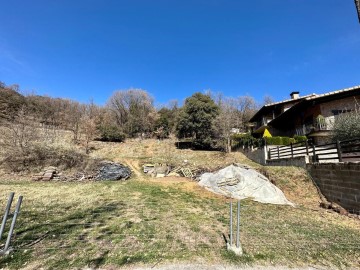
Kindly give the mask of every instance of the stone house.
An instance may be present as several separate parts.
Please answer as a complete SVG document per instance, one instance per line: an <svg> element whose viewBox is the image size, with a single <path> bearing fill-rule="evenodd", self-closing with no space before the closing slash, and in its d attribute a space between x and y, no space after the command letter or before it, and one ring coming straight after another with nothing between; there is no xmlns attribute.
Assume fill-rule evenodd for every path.
<svg viewBox="0 0 360 270"><path fill-rule="evenodd" d="M360 104L360 85L354 87L321 94L313 94L301 97L299 96L299 92L295 92L291 93L291 99L263 106L252 118L250 121L256 123L252 133L256 136L261 136L266 127L273 136L287 136L291 137L295 135L305 135L309 138L313 138L316 144L327 143L330 139L331 131L337 115L344 113L350 112L355 110L356 106Z"/></svg>

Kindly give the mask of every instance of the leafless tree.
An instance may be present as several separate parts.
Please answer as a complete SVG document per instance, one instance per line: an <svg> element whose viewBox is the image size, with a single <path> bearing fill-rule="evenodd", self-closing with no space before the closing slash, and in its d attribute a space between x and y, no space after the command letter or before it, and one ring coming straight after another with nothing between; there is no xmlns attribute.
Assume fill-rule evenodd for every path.
<svg viewBox="0 0 360 270"><path fill-rule="evenodd" d="M263 99L263 105L267 105L275 102L273 98L271 96L267 95L265 95Z"/></svg>
<svg viewBox="0 0 360 270"><path fill-rule="evenodd" d="M156 112L153 105L153 100L147 92L143 90L139 89L131 89L125 90L116 91L110 98L107 103L107 107L112 110L116 118L117 124L122 127L125 132L130 136L135 136L141 133L148 132L152 130L153 123L156 118Z"/></svg>
<svg viewBox="0 0 360 270"><path fill-rule="evenodd" d="M253 97L249 96L241 96L236 99L235 107L236 106L238 116L237 121L237 126L239 126L242 131L246 131L246 126L245 126L258 109L258 107Z"/></svg>
<svg viewBox="0 0 360 270"><path fill-rule="evenodd" d="M221 98L221 101L218 100L218 105L220 108L220 112L218 116L214 122L214 127L221 146L226 152L231 152L231 138L233 128L237 129L239 128L237 125L238 121L238 117L239 113L237 109L237 99L231 98Z"/></svg>
<svg viewBox="0 0 360 270"><path fill-rule="evenodd" d="M80 123L80 130L83 137L83 142L85 149L86 153L88 154L90 150L90 142L96 138L98 136L99 132L97 127L97 123L99 120L99 113L100 111L96 105L92 102L91 103L86 105L85 108L83 115L81 116Z"/></svg>

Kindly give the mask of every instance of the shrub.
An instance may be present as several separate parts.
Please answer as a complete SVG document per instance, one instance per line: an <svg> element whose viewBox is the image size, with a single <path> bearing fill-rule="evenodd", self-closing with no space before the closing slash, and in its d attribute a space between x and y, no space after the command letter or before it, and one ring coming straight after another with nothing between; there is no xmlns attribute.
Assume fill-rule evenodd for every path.
<svg viewBox="0 0 360 270"><path fill-rule="evenodd" d="M113 142L122 142L124 141L126 137L124 133L121 130L121 129L116 126L102 126L99 128L100 132L100 137L98 140L102 141Z"/></svg>
<svg viewBox="0 0 360 270"><path fill-rule="evenodd" d="M231 139L233 140L233 144L237 146L260 146L262 143L262 139L259 139L254 137L249 133L245 134L236 134L232 135Z"/></svg>
<svg viewBox="0 0 360 270"><path fill-rule="evenodd" d="M79 167L84 161L86 159L86 155L77 151L75 148L66 148L61 146L47 145L42 144L38 143L39 144L33 144L25 151L20 151L20 149L14 148L10 151L5 153L4 158L0 162L0 166L6 171L18 172L27 171L36 171L44 167L49 165L58 167L63 170L70 169L75 167Z"/></svg>
<svg viewBox="0 0 360 270"><path fill-rule="evenodd" d="M282 137L278 136L274 136L276 137L267 137L266 140L267 144L270 145L280 145L284 144L282 142Z"/></svg>
<svg viewBox="0 0 360 270"><path fill-rule="evenodd" d="M360 138L360 114L359 112L355 110L355 111L339 115L336 119L333 128L333 140L349 140L357 138Z"/></svg>
<svg viewBox="0 0 360 270"><path fill-rule="evenodd" d="M296 143L298 143L303 142L307 140L307 137L306 136L294 135L294 137L293 137Z"/></svg>
<svg viewBox="0 0 360 270"><path fill-rule="evenodd" d="M286 137L276 136L274 137L267 137L266 140L267 144L270 145L290 145L292 143L296 143L296 140L294 138Z"/></svg>

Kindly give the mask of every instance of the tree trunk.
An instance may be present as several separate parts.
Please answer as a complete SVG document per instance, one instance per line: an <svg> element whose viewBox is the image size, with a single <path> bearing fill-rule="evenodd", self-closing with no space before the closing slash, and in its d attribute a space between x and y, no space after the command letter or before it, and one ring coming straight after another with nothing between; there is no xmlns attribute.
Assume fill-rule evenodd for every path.
<svg viewBox="0 0 360 270"><path fill-rule="evenodd" d="M226 149L227 147L227 153L231 153L231 140L229 136L227 139L227 144Z"/></svg>

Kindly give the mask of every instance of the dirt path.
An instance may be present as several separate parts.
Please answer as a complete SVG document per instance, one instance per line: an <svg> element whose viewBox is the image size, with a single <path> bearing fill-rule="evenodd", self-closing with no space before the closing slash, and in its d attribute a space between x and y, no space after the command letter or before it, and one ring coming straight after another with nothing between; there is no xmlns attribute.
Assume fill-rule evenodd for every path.
<svg viewBox="0 0 360 270"><path fill-rule="evenodd" d="M136 160L129 159L125 159L124 162L132 171L135 175L137 177L140 179L144 179L142 172L141 173L139 162Z"/></svg>

